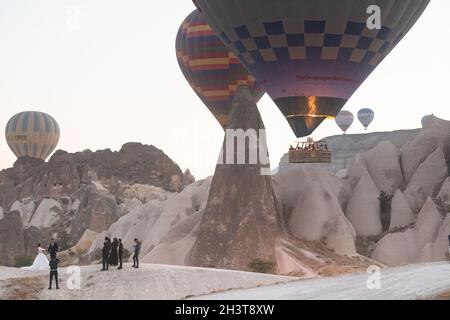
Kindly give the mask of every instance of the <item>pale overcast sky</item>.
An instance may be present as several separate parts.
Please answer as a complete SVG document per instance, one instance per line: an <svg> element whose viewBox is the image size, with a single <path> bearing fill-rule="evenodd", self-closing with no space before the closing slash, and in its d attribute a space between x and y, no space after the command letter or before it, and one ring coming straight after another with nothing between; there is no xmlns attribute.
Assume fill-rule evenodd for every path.
<svg viewBox="0 0 450 320"><path fill-rule="evenodd" d="M20 111L37 110L49 113L59 122L62 137L57 148L72 152L88 149L95 150L108 148L118 151L123 143L134 141L158 146L184 169L189 168L198 179L213 174L223 138L223 131L189 86L178 67L174 46L177 31L182 21L195 8L190 0L38 0L0 0L0 125L4 127L11 116ZM423 115L432 113L446 119L450 119L448 96L450 91L450 19L450 0L433 0L414 28L354 95L345 108L356 113L361 107L369 107L376 111L376 118L369 131L386 131L419 127ZM286 121L267 95L258 104L267 129L272 167L277 167L280 157L296 139ZM0 169L12 166L15 158L3 137L0 146ZM341 133L334 121L326 121L314 134L318 138ZM348 133L362 133L364 128L356 122ZM79 24L76 16L79 11Z"/></svg>

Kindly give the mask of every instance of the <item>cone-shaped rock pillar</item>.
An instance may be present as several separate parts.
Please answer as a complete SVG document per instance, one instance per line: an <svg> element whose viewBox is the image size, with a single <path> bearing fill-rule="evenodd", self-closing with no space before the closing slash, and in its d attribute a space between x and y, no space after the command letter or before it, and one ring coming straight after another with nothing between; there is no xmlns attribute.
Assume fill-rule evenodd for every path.
<svg viewBox="0 0 450 320"><path fill-rule="evenodd" d="M247 270L255 269L250 266L258 260L272 264L276 269L276 263L274 253L275 241L278 231L277 216L278 212L276 199L274 195L271 176L267 174L269 163L262 157L254 155L260 150L254 141L258 142L267 157L264 127L260 114L249 91L246 87L240 87L238 92L233 101L233 109L224 142L222 153L211 184L208 201L196 242L190 254L190 264L197 266ZM245 139L246 143L239 148L239 139L231 139L232 133L239 134L246 133L250 138ZM235 141L235 148L230 147L230 141ZM244 158L245 151L245 164L240 164Z"/></svg>

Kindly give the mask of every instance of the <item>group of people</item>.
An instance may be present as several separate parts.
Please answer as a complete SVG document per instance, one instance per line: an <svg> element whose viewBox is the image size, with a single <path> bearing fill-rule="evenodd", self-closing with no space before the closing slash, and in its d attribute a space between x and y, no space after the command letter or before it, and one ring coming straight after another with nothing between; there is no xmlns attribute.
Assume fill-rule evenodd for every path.
<svg viewBox="0 0 450 320"><path fill-rule="evenodd" d="M113 238L113 242L109 237L105 237L105 241L102 250L102 267L101 271L109 270L109 266L115 266L119 265L118 270L122 269L123 257L124 250L123 246L122 239ZM135 244L134 244L133 267L138 269L139 265L139 255L141 246L141 242L137 239L134 239Z"/></svg>
<svg viewBox="0 0 450 320"><path fill-rule="evenodd" d="M43 271L50 270L49 279L49 285L48 289L51 290L53 281L55 281L56 289L59 289L58 266L59 261L57 258L57 254L59 250L59 246L54 239L51 239L50 244L47 250L43 249L41 243L38 243L38 253L32 265L27 267L22 267L22 269L32 271ZM109 270L109 266L118 266L118 269L122 269L124 249L122 239L114 238L112 242L110 238L106 237L102 250L102 261L103 267L101 271ZM134 239L133 268L139 268L139 255L141 247L141 243L138 239ZM50 256L50 262L47 257L47 253Z"/></svg>
<svg viewBox="0 0 450 320"><path fill-rule="evenodd" d="M324 142L315 142L309 143L302 143L301 146L298 142L295 148L291 145L289 149L289 151L328 151L328 145Z"/></svg>
<svg viewBox="0 0 450 320"><path fill-rule="evenodd" d="M50 244L47 250L43 249L40 242L38 245L38 254L35 259L32 265L27 267L23 267L22 269L32 271L39 271L50 270L49 288L48 289L52 290L52 283L54 279L56 284L56 289L59 289L58 276L58 265L59 261L57 258L57 253L59 249L58 245L54 239L51 239ZM49 261L45 252L50 256L50 261Z"/></svg>
<svg viewBox="0 0 450 320"><path fill-rule="evenodd" d="M101 271L108 270L110 265L113 266L117 266L121 262L118 269L122 269L123 248L122 239L114 238L112 242L110 238L106 237L105 240L102 251L102 261L103 267Z"/></svg>

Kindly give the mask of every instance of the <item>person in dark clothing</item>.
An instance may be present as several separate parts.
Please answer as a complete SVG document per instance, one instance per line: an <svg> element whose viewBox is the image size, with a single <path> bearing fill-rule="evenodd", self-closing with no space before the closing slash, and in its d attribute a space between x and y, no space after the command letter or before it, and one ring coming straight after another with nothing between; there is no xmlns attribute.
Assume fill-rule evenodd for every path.
<svg viewBox="0 0 450 320"><path fill-rule="evenodd" d="M56 289L59 289L58 276L58 266L59 260L55 258L52 258L49 264L50 268L50 273L49 288L47 289L51 290L52 288L52 282L53 278L55 279L56 287Z"/></svg>
<svg viewBox="0 0 450 320"><path fill-rule="evenodd" d="M133 267L135 268L139 268L139 255L141 247L141 243L138 239L134 239L135 244L134 247L133 263Z"/></svg>
<svg viewBox="0 0 450 320"><path fill-rule="evenodd" d="M122 264L123 252L123 248L122 239L119 239L118 242L118 255L119 265L118 269L122 269Z"/></svg>
<svg viewBox="0 0 450 320"><path fill-rule="evenodd" d="M102 261L103 267L101 271L104 271L109 269L109 258L111 247L111 242L109 238L107 236L105 239L104 245L102 249Z"/></svg>
<svg viewBox="0 0 450 320"><path fill-rule="evenodd" d="M53 240L55 239L51 239L51 241L49 247L47 251L50 255L51 260L52 259L56 259L56 255L59 249L58 244Z"/></svg>
<svg viewBox="0 0 450 320"><path fill-rule="evenodd" d="M448 251L448 255L450 261L450 235L448 235L449 244Z"/></svg>
<svg viewBox="0 0 450 320"><path fill-rule="evenodd" d="M111 246L110 254L109 259L109 265L113 266L117 266L118 264L118 251L117 253L118 246L118 242L117 238L114 238L112 243Z"/></svg>

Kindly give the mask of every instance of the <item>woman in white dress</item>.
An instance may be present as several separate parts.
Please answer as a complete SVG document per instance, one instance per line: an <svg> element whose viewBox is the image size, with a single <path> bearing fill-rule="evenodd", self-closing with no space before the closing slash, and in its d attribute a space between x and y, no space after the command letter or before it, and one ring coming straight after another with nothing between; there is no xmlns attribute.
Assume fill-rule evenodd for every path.
<svg viewBox="0 0 450 320"><path fill-rule="evenodd" d="M31 271L45 271L49 270L49 262L45 254L44 253L46 250L41 247L41 243L39 243L38 246L38 254L35 259L32 265L27 267L23 267L20 269Z"/></svg>

